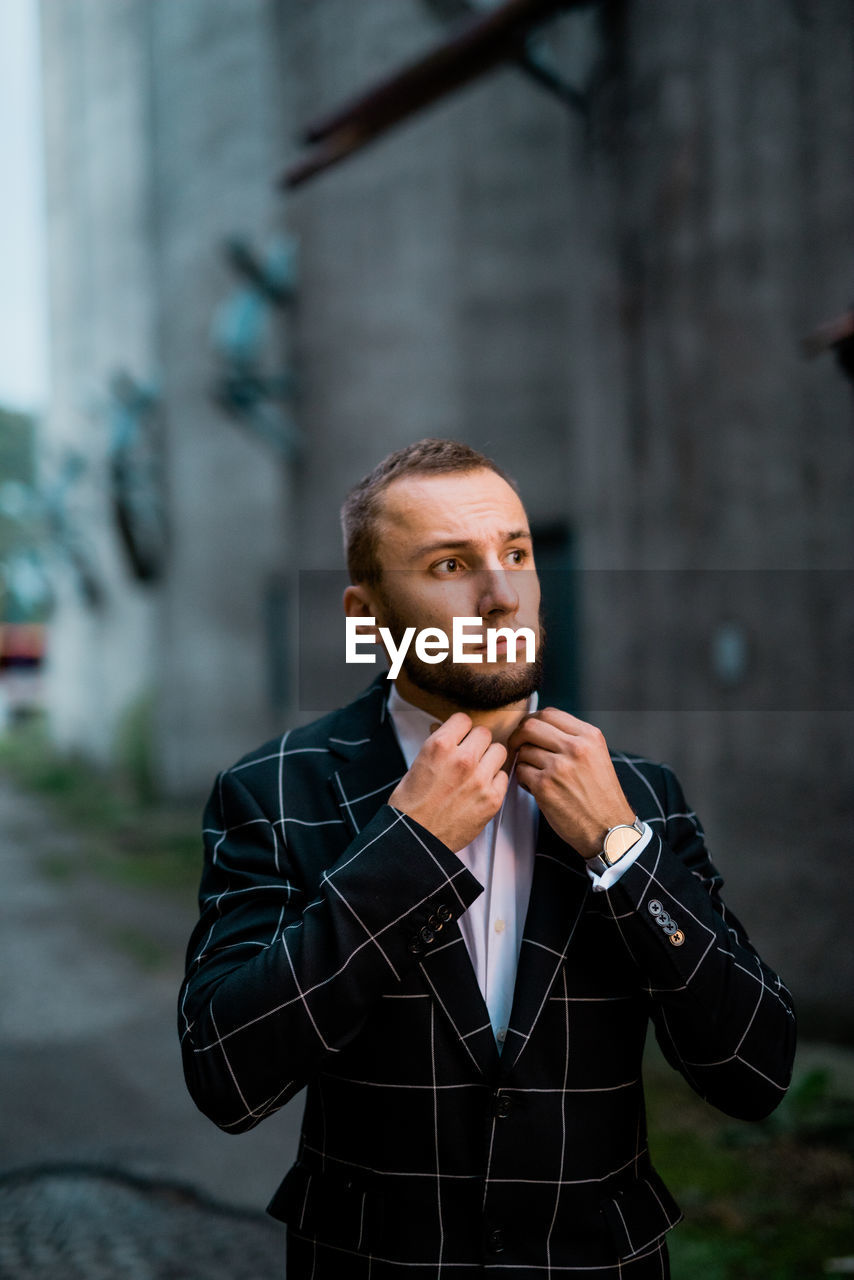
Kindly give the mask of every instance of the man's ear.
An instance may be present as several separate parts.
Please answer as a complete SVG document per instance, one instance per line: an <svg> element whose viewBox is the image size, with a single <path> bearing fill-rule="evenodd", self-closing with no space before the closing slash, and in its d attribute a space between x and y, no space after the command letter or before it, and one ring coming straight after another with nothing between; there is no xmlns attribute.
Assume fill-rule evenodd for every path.
<svg viewBox="0 0 854 1280"><path fill-rule="evenodd" d="M346 616L354 618L375 618L376 614L371 595L368 589L360 585L350 585L345 590L343 596L343 605ZM366 638L369 633L369 629L360 632ZM374 639L377 644L380 640L374 631Z"/></svg>

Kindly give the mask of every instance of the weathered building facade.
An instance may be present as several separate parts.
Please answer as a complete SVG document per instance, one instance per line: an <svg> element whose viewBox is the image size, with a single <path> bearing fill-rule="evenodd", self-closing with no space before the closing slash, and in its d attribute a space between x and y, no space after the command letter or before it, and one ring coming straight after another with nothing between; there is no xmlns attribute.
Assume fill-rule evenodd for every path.
<svg viewBox="0 0 854 1280"><path fill-rule="evenodd" d="M702 0L592 5L561 17L548 31L555 63L589 92L586 112L572 111L510 66L489 75L288 196L274 188L302 123L407 61L447 33L433 5L419 0L318 0L311 5L264 0L42 0L52 292L53 388L47 444L81 451L90 464L79 491L105 592L95 608L66 581L53 629L52 714L57 738L108 758L123 714L142 697L154 700L154 754L164 789L200 795L217 768L300 714L300 658L316 672L341 645L327 626L299 653L295 572L341 565L336 509L347 488L386 451L427 434L457 436L493 454L517 478L556 575L576 598L572 643L581 713L600 721L614 742L672 762L708 828L727 877L762 946L801 987L815 1025L840 1029L854 970L832 942L847 930L852 735L850 651L853 445L849 388L829 359L803 361L800 338L849 303L852 253L854 78L851 6ZM216 403L223 365L210 326L241 284L221 249L226 237L241 235L263 252L284 232L298 240L296 304L272 315L281 367L293 365L300 450L275 449ZM91 409L118 368L156 389L168 541L162 573L149 583L132 581L112 521L105 417Z"/></svg>

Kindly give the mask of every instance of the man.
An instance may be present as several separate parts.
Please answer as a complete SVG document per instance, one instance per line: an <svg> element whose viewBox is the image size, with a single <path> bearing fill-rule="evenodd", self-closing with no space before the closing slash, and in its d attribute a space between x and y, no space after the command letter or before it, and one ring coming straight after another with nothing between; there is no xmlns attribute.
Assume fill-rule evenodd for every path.
<svg viewBox="0 0 854 1280"><path fill-rule="evenodd" d="M721 882L673 773L638 757L610 753L600 731L560 709L535 707L540 661L515 661L500 642L490 661L444 662L410 648L394 685L382 676L353 704L265 746L219 776L207 813L201 920L190 942L180 1018L186 1079L197 1104L226 1131L248 1130L308 1084L300 1155L269 1208L288 1225L288 1277L477 1276L488 1272L518 1280L554 1275L640 1280L669 1275L664 1236L680 1212L650 1163L645 1134L640 1058L650 1017L666 1057L703 1097L735 1117L762 1118L778 1104L790 1077L795 1034L790 997L718 897ZM408 627L452 632L453 618L479 618L486 627L532 628L541 648L539 590L527 517L514 487L490 460L455 442L426 440L389 456L349 495L343 515L351 582L344 599L347 615L386 629L398 650Z"/></svg>

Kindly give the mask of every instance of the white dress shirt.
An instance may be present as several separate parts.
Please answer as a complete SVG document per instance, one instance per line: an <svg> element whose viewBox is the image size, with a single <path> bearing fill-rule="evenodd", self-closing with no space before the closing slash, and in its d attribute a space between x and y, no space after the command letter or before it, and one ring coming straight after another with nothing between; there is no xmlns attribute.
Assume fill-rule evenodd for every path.
<svg viewBox="0 0 854 1280"><path fill-rule="evenodd" d="M484 887L484 891L459 919L460 928L486 1005L499 1048L503 1045L510 1016L523 931L532 882L539 810L533 796L517 783L514 762L507 791L499 812L457 856ZM438 722L435 717L403 699L393 685L387 708L408 769ZM607 889L622 875L649 841L652 833L648 825L644 835L620 861L600 876L588 868L595 892ZM537 709L537 693L529 701L528 714Z"/></svg>

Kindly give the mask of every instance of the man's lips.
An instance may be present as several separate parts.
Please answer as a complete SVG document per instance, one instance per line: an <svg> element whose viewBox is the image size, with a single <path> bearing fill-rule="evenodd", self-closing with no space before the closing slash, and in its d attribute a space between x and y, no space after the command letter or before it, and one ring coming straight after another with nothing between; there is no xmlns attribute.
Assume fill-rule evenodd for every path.
<svg viewBox="0 0 854 1280"><path fill-rule="evenodd" d="M507 656L508 652L508 641L503 637L499 637L495 644L496 657ZM486 658L487 652L487 644L480 646L467 646L466 651L473 654L479 654ZM524 640L516 645L517 661L524 662L525 649Z"/></svg>
<svg viewBox="0 0 854 1280"><path fill-rule="evenodd" d="M481 654L485 656L487 652L487 645L476 646L466 644L465 651L472 654ZM507 641L502 637L496 641L495 648L497 653L507 653Z"/></svg>

